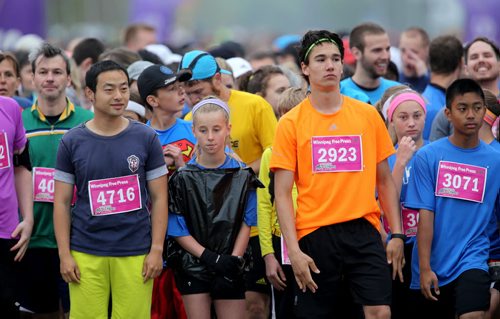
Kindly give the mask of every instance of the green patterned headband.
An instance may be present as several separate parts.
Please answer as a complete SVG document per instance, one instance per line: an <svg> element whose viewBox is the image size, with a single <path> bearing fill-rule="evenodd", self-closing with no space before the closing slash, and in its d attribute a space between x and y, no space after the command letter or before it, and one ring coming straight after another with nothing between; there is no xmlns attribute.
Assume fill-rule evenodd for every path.
<svg viewBox="0 0 500 319"><path fill-rule="evenodd" d="M310 45L306 52L304 57L304 61L306 61L308 57L308 56L314 47L319 44L324 42L328 42L332 43L340 49L338 44L333 40L329 38L321 38L319 39Z"/></svg>

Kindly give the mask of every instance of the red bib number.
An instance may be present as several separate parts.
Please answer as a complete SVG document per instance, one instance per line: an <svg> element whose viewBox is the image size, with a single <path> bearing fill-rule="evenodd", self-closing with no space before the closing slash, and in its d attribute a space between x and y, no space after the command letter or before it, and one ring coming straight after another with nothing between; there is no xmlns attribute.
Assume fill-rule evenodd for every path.
<svg viewBox="0 0 500 319"><path fill-rule="evenodd" d="M0 135L0 169L9 168L10 166L10 154L9 149L8 140L6 132L2 132Z"/></svg>
<svg viewBox="0 0 500 319"><path fill-rule="evenodd" d="M142 204L139 183L139 178L137 174L133 175L111 178L89 181L88 186L91 210L92 216L99 216L117 214L138 210L142 208Z"/></svg>
<svg viewBox="0 0 500 319"><path fill-rule="evenodd" d="M361 136L358 135L354 136L315 136L311 138L312 152L312 169L313 173L340 172L345 172L362 171L363 159L361 139Z"/></svg>
<svg viewBox="0 0 500 319"><path fill-rule="evenodd" d="M439 164L435 194L435 196L453 198L482 203L483 201L486 183L487 172L487 168L454 162L444 161L440 161Z"/></svg>

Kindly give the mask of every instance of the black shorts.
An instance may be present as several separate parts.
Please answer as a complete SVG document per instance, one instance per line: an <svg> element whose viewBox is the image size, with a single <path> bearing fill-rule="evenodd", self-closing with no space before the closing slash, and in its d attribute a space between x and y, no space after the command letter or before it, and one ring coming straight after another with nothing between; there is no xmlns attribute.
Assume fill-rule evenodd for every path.
<svg viewBox="0 0 500 319"><path fill-rule="evenodd" d="M414 243L405 243L404 250L405 264L403 268L403 274L404 282L400 282L399 277L392 281L392 291L393 289L391 311L392 319L412 319L415 312L416 303L415 300L415 295L410 288L411 278L412 254Z"/></svg>
<svg viewBox="0 0 500 319"><path fill-rule="evenodd" d="M427 300L421 295L418 307L419 317L423 318L428 317L447 319L446 318L454 319L456 315L460 316L466 313L478 311L488 311L490 303L490 277L488 273L482 270L476 269L472 269L462 273L459 277L447 285L440 287L440 294L437 302Z"/></svg>
<svg viewBox="0 0 500 319"><path fill-rule="evenodd" d="M275 257L281 266L286 278L286 283L287 287L282 291L274 289L274 306L277 319L286 318L294 318L293 310L294 304L294 298L295 296L293 287L293 283L295 280L293 271L291 265L283 265L281 261L281 238L273 235L272 237L272 241Z"/></svg>
<svg viewBox="0 0 500 319"><path fill-rule="evenodd" d="M7 239L0 238L0 317L11 318L18 318L18 311L15 305L16 300L17 272L17 263L13 260L17 252L13 252L9 250L17 243L17 240Z"/></svg>
<svg viewBox="0 0 500 319"><path fill-rule="evenodd" d="M260 244L258 236L254 236L249 239L247 252L250 254L247 265L245 268L245 276L244 274L246 290L265 294L270 295L271 293L271 286L268 281L266 275L265 263L261 254Z"/></svg>
<svg viewBox="0 0 500 319"><path fill-rule="evenodd" d="M366 219L358 219L342 223L322 227L300 239L299 244L302 251L313 259L320 271L319 275L311 272L313 279L318 286L317 292L313 293L308 290L304 293L295 284L296 294L296 313L299 318L332 318L339 317L339 310L342 306L339 302L342 298L343 290L343 283L347 284L355 304L370 306L391 304L391 274L380 234Z"/></svg>
<svg viewBox="0 0 500 319"><path fill-rule="evenodd" d="M64 311L69 312L69 293L67 284L64 282L60 274L60 263L58 255L58 250L55 248L31 248L27 250L25 255L19 266L19 284L18 303L24 308L38 314L47 313L51 313L59 311L60 302L62 302Z"/></svg>
<svg viewBox="0 0 500 319"><path fill-rule="evenodd" d="M495 283L494 281L492 288L498 290L496 291L500 291L500 281L496 281Z"/></svg>
<svg viewBox="0 0 500 319"><path fill-rule="evenodd" d="M211 281L203 281L181 272L175 271L174 273L175 283L181 295L209 293L213 301L214 300L234 300L245 299L245 289L243 277L241 276L231 281L219 275L215 275Z"/></svg>

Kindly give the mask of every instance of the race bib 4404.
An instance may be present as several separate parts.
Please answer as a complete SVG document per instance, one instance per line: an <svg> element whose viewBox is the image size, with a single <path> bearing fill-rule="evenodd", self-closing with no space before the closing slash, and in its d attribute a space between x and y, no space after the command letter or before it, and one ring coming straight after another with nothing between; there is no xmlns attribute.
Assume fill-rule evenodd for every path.
<svg viewBox="0 0 500 319"><path fill-rule="evenodd" d="M363 160L361 136L357 135L353 135L351 136L314 136L311 138L312 154L312 169L313 173L340 172L345 172L362 171L363 167Z"/></svg>
<svg viewBox="0 0 500 319"><path fill-rule="evenodd" d="M471 165L454 162L444 161L440 161L439 163L436 186L435 192L435 196L453 198L482 203L483 201L486 183L487 173L487 168Z"/></svg>
<svg viewBox="0 0 500 319"><path fill-rule="evenodd" d="M1 134L0 132L0 169L2 169L10 167L10 155L8 141L6 132L2 132Z"/></svg>
<svg viewBox="0 0 500 319"><path fill-rule="evenodd" d="M142 208L141 194L138 174L126 176L89 181L88 186L90 205L92 216L99 216L117 214L138 210Z"/></svg>

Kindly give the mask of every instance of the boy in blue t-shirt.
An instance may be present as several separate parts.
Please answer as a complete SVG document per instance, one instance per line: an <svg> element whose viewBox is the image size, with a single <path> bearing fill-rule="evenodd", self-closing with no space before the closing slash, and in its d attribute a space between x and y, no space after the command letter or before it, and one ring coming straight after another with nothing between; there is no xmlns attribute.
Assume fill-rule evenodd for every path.
<svg viewBox="0 0 500 319"><path fill-rule="evenodd" d="M442 139L423 147L416 155L413 171L414 177L410 182L407 192L406 206L420 211L416 243L413 252L411 289L420 289L427 300L421 300L419 317L448 318L483 318L490 301L488 265L487 265L489 242L487 230L500 189L500 179L496 178L500 165L500 158L491 155L493 151L490 146L479 140L478 133L486 110L483 91L475 81L468 79L461 79L452 83L446 93L446 116L456 130L449 138Z"/></svg>
<svg viewBox="0 0 500 319"><path fill-rule="evenodd" d="M140 94L147 107L152 111L152 118L146 124L155 130L162 146L166 164L168 164L169 176L178 168L184 166L187 161L192 157L196 140L192 131L192 123L179 118L179 115L183 108L185 103L185 94L182 82L189 80L192 74L186 73L174 74L168 67L158 64L150 66L143 71L139 77L137 83Z"/></svg>

